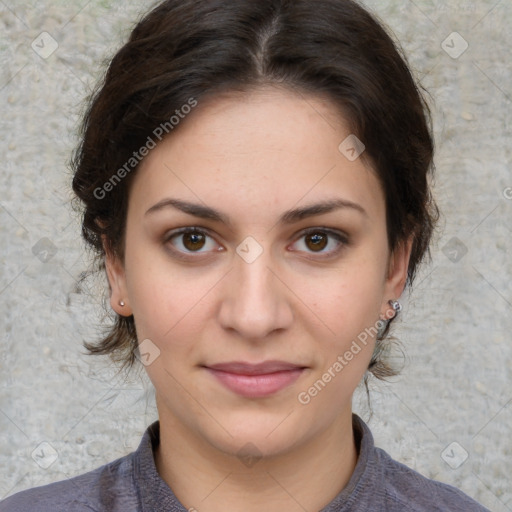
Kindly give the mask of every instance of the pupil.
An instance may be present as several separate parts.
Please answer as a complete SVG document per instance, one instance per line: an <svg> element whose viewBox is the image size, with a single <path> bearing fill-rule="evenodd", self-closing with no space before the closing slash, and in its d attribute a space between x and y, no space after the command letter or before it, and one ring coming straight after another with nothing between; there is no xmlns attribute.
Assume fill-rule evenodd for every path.
<svg viewBox="0 0 512 512"><path fill-rule="evenodd" d="M184 245L190 250L196 250L202 248L204 244L204 237L202 234L192 233L187 233L185 236L185 240Z"/></svg>
<svg viewBox="0 0 512 512"><path fill-rule="evenodd" d="M322 250L326 245L326 239L325 235L321 234L314 234L309 237L309 238L312 243L313 244L311 248L315 250Z"/></svg>

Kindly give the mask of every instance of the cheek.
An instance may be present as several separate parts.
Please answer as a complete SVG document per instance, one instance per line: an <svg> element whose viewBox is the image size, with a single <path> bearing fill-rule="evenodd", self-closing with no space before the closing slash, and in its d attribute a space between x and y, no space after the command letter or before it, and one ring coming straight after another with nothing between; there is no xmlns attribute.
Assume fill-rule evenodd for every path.
<svg viewBox="0 0 512 512"><path fill-rule="evenodd" d="M318 280L305 280L301 285L303 297L307 297L307 301L322 320L336 333L341 333L364 327L378 320L384 287L384 270L381 263L372 261L364 257L360 257L347 262L338 269Z"/></svg>
<svg viewBox="0 0 512 512"><path fill-rule="evenodd" d="M185 332L187 337L191 336L195 327L199 329L197 318L202 313L201 301L204 291L203 287L194 286L194 282L183 275L178 274L171 276L148 267L135 271L127 282L139 339L148 337L157 340L161 343L176 342L182 338L181 334ZM190 321L196 317L196 323Z"/></svg>
<svg viewBox="0 0 512 512"><path fill-rule="evenodd" d="M314 315L310 315L309 333L315 344L318 369L314 376L315 381L330 382L327 386L330 390L323 394L323 400L336 400L336 393L344 394L353 391L367 369L375 346L375 336L377 331L383 290L383 264L372 264L366 259L361 257L333 273L327 278L318 281L318 286L312 287L303 282L301 292Z"/></svg>
<svg viewBox="0 0 512 512"><path fill-rule="evenodd" d="M380 307L379 290L381 279L377 270L372 272L365 266L366 271L359 274L353 266L351 272L340 273L325 281L322 292L310 296L314 318L319 319L322 325L317 329L312 327L310 334L316 345L315 351L317 366L298 397L300 403L314 403L314 409L334 418L342 406L348 406L354 391L366 372L372 356L375 345L376 323L379 318ZM312 320L311 327L315 323L312 315Z"/></svg>
<svg viewBox="0 0 512 512"><path fill-rule="evenodd" d="M199 340L208 320L212 315L212 298L215 294L215 288L222 275L212 269L193 267L179 267L171 263L164 250L160 248L148 249L127 240L126 262L126 281L139 341L149 339L160 348L162 361L167 361L171 365L181 358L189 356L196 349L194 341Z"/></svg>

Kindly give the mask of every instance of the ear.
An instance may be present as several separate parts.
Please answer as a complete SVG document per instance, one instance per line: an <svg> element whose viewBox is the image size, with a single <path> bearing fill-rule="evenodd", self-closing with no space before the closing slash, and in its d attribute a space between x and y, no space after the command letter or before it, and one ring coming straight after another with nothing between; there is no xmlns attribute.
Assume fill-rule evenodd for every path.
<svg viewBox="0 0 512 512"><path fill-rule="evenodd" d="M126 283L126 279L124 265L120 259L108 246L105 239L103 237L103 245L105 252L105 265L111 293L110 294L110 303L113 310L120 315L127 317L132 315L132 311L129 302ZM120 302L124 302L124 306L121 306Z"/></svg>
<svg viewBox="0 0 512 512"><path fill-rule="evenodd" d="M402 294L406 284L410 257L414 238L411 236L406 242L400 243L390 255L385 283L382 309L381 313L384 317L390 308L388 300L397 300Z"/></svg>

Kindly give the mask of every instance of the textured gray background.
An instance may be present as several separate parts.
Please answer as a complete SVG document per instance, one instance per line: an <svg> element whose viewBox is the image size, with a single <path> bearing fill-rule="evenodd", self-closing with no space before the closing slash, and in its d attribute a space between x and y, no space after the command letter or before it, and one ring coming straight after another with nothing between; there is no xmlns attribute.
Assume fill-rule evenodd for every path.
<svg viewBox="0 0 512 512"><path fill-rule="evenodd" d="M395 331L409 359L401 376L390 384L373 384L371 426L378 444L396 458L429 477L455 485L495 512L512 511L512 341L512 187L511 157L512 107L512 2L508 0L366 0L367 4L389 25L405 49L414 70L434 99L437 176L435 191L443 216L430 267L424 268L410 297L404 297L404 312ZM127 381L105 360L85 356L81 341L94 339L103 316L100 284L77 287L77 279L89 264L79 237L79 226L70 209L70 174L66 164L76 141L77 120L83 109L83 99L94 84L105 61L127 36L134 21L151 3L140 1L28 1L0 0L0 138L2 147L0 217L0 498L32 486L47 483L85 472L133 450L147 424L156 418L151 387L138 371ZM38 54L50 50L49 40L41 40L40 32L48 32L59 46L47 59ZM364 398L356 396L354 409L368 419ZM462 55L452 58L465 46L452 32L458 32L470 46Z"/></svg>

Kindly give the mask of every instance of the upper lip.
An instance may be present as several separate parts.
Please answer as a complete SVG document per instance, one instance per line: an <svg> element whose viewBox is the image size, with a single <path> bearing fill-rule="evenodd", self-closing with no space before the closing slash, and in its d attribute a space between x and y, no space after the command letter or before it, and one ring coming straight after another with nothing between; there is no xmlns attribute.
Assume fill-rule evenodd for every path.
<svg viewBox="0 0 512 512"><path fill-rule="evenodd" d="M256 364L240 361L235 361L215 364L206 366L207 368L234 374L247 375L261 375L273 373L281 371L288 371L306 368L304 366L282 361L272 360Z"/></svg>

